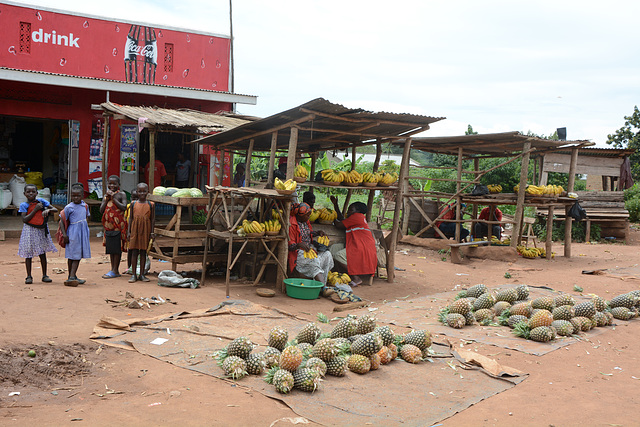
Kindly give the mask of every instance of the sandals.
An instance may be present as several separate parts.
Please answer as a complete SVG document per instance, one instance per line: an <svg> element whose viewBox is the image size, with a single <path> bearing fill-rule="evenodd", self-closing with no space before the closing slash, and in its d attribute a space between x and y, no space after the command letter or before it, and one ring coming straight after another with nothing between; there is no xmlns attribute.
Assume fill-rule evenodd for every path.
<svg viewBox="0 0 640 427"><path fill-rule="evenodd" d="M109 271L109 272L103 275L102 276L103 279L109 279L114 278L121 277L121 275L113 271Z"/></svg>
<svg viewBox="0 0 640 427"><path fill-rule="evenodd" d="M51 283L52 281L52 280L48 275L44 275L42 278L42 282L47 283Z"/></svg>
<svg viewBox="0 0 640 427"><path fill-rule="evenodd" d="M129 283L133 283L137 281L137 277L134 275L132 275L130 279L128 281Z"/></svg>
<svg viewBox="0 0 640 427"><path fill-rule="evenodd" d="M32 276L27 276L25 280L25 284L31 284L33 283L33 279Z"/></svg>
<svg viewBox="0 0 640 427"><path fill-rule="evenodd" d="M150 279L147 277L143 275L140 275L139 278L141 281L146 282L150 282Z"/></svg>

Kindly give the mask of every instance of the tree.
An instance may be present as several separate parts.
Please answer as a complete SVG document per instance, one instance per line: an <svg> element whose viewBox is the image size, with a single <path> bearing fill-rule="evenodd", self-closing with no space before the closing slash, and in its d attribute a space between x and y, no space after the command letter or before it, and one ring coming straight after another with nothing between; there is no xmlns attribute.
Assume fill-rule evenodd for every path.
<svg viewBox="0 0 640 427"><path fill-rule="evenodd" d="M465 131L465 135L474 135L479 133L477 131L476 133L473 129L471 124L469 124L466 133Z"/></svg>
<svg viewBox="0 0 640 427"><path fill-rule="evenodd" d="M613 134L608 135L607 144L611 145L616 148L623 148L634 149L637 151L630 156L630 160L633 180L636 181L640 178L640 112L637 105L634 107L633 115L624 117L625 122L624 126L619 129Z"/></svg>

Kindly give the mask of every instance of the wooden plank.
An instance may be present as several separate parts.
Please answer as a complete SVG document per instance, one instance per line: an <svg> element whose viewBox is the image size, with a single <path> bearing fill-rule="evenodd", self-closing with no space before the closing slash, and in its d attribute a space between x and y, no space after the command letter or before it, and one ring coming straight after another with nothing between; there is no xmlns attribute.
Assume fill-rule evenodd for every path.
<svg viewBox="0 0 640 427"><path fill-rule="evenodd" d="M287 160L287 164L286 179L293 179L296 164L295 164L297 148L298 138L298 127L291 127L290 134L288 152Z"/></svg>
<svg viewBox="0 0 640 427"><path fill-rule="evenodd" d="M389 255L387 261L387 278L388 282L393 283L395 274L394 267L395 269L395 255L399 234L399 229L400 209L402 205L402 186L396 196L396 200L394 212L393 225L389 250ZM409 156L411 148L411 138L406 138L401 165L407 165L409 160ZM404 167L401 168L399 178L400 182L404 182L404 177L406 172Z"/></svg>
<svg viewBox="0 0 640 427"><path fill-rule="evenodd" d="M245 187L249 187L250 186L251 176L251 162L253 151L254 143L254 139L251 139L249 145L247 152L245 163L246 168L245 173ZM232 178L233 176L233 170L232 173Z"/></svg>
<svg viewBox="0 0 640 427"><path fill-rule="evenodd" d="M523 150L526 154L522 155L521 166L521 172L519 184L520 190L517 195L516 211L514 216L516 222L513 229L513 233L511 241L511 246L515 248L516 246L520 244L522 237L522 220L524 209L525 193L524 189L526 188L527 183L529 159L530 157L531 143L528 141L523 144Z"/></svg>
<svg viewBox="0 0 640 427"><path fill-rule="evenodd" d="M148 178L149 194L151 194L153 190L154 179L155 175L155 142L156 134L155 130L149 130L149 173Z"/></svg>
<svg viewBox="0 0 640 427"><path fill-rule="evenodd" d="M376 139L376 155L373 166L373 173L377 172L379 167L382 150L382 145L380 139ZM371 221L371 218L374 198L376 193L370 190L367 201L368 211L366 217L366 221Z"/></svg>
<svg viewBox="0 0 640 427"><path fill-rule="evenodd" d="M270 151L268 171L267 185L269 189L272 184L274 180L275 157L277 146L278 131L276 130L270 135L272 136L271 141L271 147Z"/></svg>
<svg viewBox="0 0 640 427"><path fill-rule="evenodd" d="M616 158L589 156L580 156L577 160L575 172L581 174L611 176L618 177L622 160L621 158ZM543 166L543 171L550 172L568 173L570 168L571 159L571 155L567 154L553 153L545 154Z"/></svg>

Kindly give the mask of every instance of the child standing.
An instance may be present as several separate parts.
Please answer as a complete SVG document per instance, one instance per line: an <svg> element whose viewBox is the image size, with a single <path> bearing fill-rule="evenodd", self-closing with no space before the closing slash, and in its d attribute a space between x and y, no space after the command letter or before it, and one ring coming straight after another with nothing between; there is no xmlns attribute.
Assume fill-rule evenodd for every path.
<svg viewBox="0 0 640 427"><path fill-rule="evenodd" d="M137 187L137 192L138 200L132 203L130 212L128 234L129 248L132 258L132 275L128 282L134 283L138 280L146 282L150 281L144 274L145 265L141 265L139 277L136 275L137 271L137 264L139 260L146 260L146 255L150 240L156 236L153 232L155 225L155 218L154 203L147 200L149 189L147 183L139 183Z"/></svg>
<svg viewBox="0 0 640 427"><path fill-rule="evenodd" d="M73 184L71 191L71 202L65 207L63 212L69 223L68 229L62 228L65 244L65 256L68 260L68 267L69 273L68 280L63 283L67 286L77 286L86 282L86 281L77 277L77 272L81 258L91 258L90 245L90 232L87 220L90 214L87 204L82 200L84 189L81 184Z"/></svg>
<svg viewBox="0 0 640 427"><path fill-rule="evenodd" d="M108 178L108 189L103 199L100 209L102 216L102 222L104 229L103 245L106 249L106 253L110 255L111 270L101 277L105 279L120 277L119 269L122 253L127 251L126 245L127 225L124 215L127 205L126 195L120 191L120 179L117 175L113 175Z"/></svg>
<svg viewBox="0 0 640 427"><path fill-rule="evenodd" d="M49 283L53 281L47 274L47 263L46 252L58 252L53 244L47 224L48 217L50 212L57 212L56 208L52 206L49 202L41 198L37 198L37 187L33 184L27 184L24 188L24 194L28 201L20 204L19 209L24 223L22 232L19 243L18 255L25 259L25 264L27 276L25 280L25 284L33 284L32 272L32 257L39 256L41 262L42 272L42 282Z"/></svg>
<svg viewBox="0 0 640 427"><path fill-rule="evenodd" d="M132 203L138 200L137 193L137 189L133 189L131 193L131 203L128 204L125 211L124 216L128 225L130 216ZM126 241L126 247L128 252L127 257L127 271L123 274L132 274L131 263L132 265L132 256L131 251L128 250L130 242Z"/></svg>

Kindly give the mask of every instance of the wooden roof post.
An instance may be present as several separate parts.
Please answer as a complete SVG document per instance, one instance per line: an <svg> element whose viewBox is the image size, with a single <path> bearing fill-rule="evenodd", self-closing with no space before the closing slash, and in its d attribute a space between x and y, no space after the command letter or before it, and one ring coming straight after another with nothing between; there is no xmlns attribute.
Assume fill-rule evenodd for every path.
<svg viewBox="0 0 640 427"><path fill-rule="evenodd" d="M254 139L251 139L250 142L249 147L247 151L247 155L245 163L246 168L245 175L245 187L250 187L251 173L251 162L254 144Z"/></svg>
<svg viewBox="0 0 640 427"><path fill-rule="evenodd" d="M287 166L286 179L293 179L294 176L296 155L297 151L298 133L298 127L290 127L290 135L288 152L287 161Z"/></svg>
<svg viewBox="0 0 640 427"><path fill-rule="evenodd" d="M346 214L348 207L352 194L352 190L353 189L349 188L346 196L345 199L342 212L343 212L343 215L347 215ZM355 170L356 158L356 147L355 143L352 149L351 171Z"/></svg>
<svg viewBox="0 0 640 427"><path fill-rule="evenodd" d="M411 208L410 203L408 198L404 197L408 192L409 183L407 179L403 179L398 181L399 190L404 196L400 199L402 204L402 231L403 235L408 234L408 226L410 218L410 212ZM409 156L406 160L403 158L401 166L400 164L401 171L404 171L404 176L407 177L409 176L410 161L410 150L409 152Z"/></svg>
<svg viewBox="0 0 640 427"><path fill-rule="evenodd" d="M572 226L573 218L567 214L570 210L570 206L566 206L565 211L565 236L564 255L567 259L571 257L571 238ZM567 192L573 192L575 184L575 176L577 164L578 152L578 148L572 148L571 153L571 157L569 170L568 185Z"/></svg>
<svg viewBox="0 0 640 427"><path fill-rule="evenodd" d="M272 188L274 178L275 156L277 144L278 132L277 130L272 133L271 144L269 162L267 184L266 188Z"/></svg>
<svg viewBox="0 0 640 427"><path fill-rule="evenodd" d="M528 174L528 168L530 157L531 142L528 141L523 144L523 150L524 154L521 161L521 172L519 186L519 190L517 196L517 200L515 216L515 222L511 237L511 247L515 247L519 245L522 238L522 225L524 208L524 204Z"/></svg>
<svg viewBox="0 0 640 427"><path fill-rule="evenodd" d="M219 160L218 181L218 185L222 186L223 185L224 173L224 156L225 152L224 150L220 150L219 152L218 150Z"/></svg>
<svg viewBox="0 0 640 427"><path fill-rule="evenodd" d="M394 280L395 272L395 255L398 239L399 241L399 224L400 210L404 196L403 191L403 186L399 185L396 193L393 226L391 234L389 251L387 259L387 279L391 284ZM402 164L409 162L409 157L412 139L410 138L406 138L405 143L402 160ZM400 183L404 182L405 174L405 168L401 168L400 171L399 181Z"/></svg>
<svg viewBox="0 0 640 427"><path fill-rule="evenodd" d="M458 149L457 174L456 191L456 213L455 242L460 242L461 230L461 223L459 222L461 218L461 198L460 191L461 193L462 167L463 150L462 146L459 146Z"/></svg>
<svg viewBox="0 0 640 427"><path fill-rule="evenodd" d="M154 185L155 171L155 146L156 132L154 127L153 129L149 129L149 172L148 176L149 182L148 181L149 189L149 193L151 194L153 190Z"/></svg>
<svg viewBox="0 0 640 427"><path fill-rule="evenodd" d="M376 173L378 169L382 152L382 145L379 137L376 141L376 155L375 160L373 166L373 173ZM375 195L375 191L369 191L367 203L368 210L367 212L366 219L368 222L371 221L372 210L373 206L373 202Z"/></svg>

